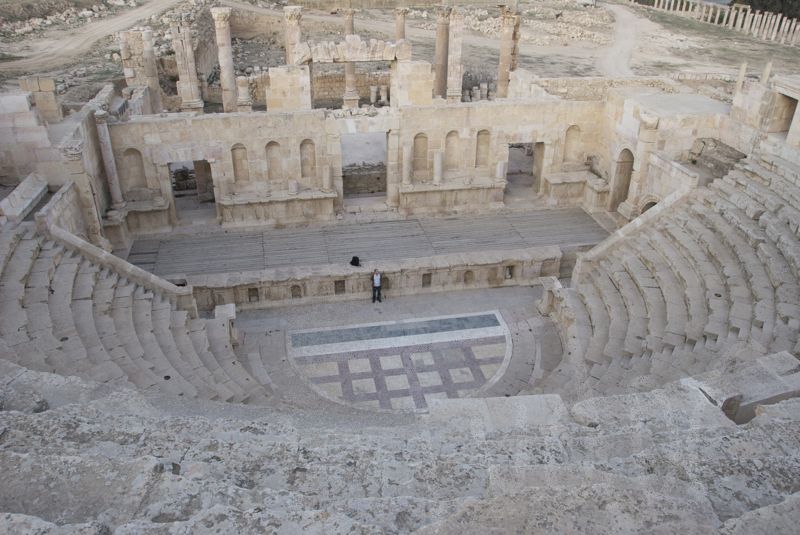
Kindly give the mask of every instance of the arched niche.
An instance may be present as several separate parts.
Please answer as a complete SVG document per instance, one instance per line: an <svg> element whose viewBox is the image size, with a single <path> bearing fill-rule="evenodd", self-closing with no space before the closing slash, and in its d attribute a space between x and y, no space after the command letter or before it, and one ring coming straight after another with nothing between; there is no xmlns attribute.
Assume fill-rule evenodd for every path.
<svg viewBox="0 0 800 535"><path fill-rule="evenodd" d="M123 152L120 164L119 172L122 190L127 191L147 188L147 179L145 173L143 159L141 154L136 148L129 148Z"/></svg>
<svg viewBox="0 0 800 535"><path fill-rule="evenodd" d="M582 160L580 148L580 143L581 129L576 125L572 125L566 130L564 146L563 162L577 162Z"/></svg>
<svg viewBox="0 0 800 535"><path fill-rule="evenodd" d="M417 178L426 178L428 167L428 140L427 135L420 133L415 136L413 142L413 166L414 176Z"/></svg>
<svg viewBox="0 0 800 535"><path fill-rule="evenodd" d="M634 154L627 148L621 151L617 159L609 204L609 211L616 211L620 204L627 198L630 186L634 163Z"/></svg>
<svg viewBox="0 0 800 535"><path fill-rule="evenodd" d="M445 148L444 169L450 171L458 169L460 165L459 142L459 134L455 131L450 131L445 138Z"/></svg>
<svg viewBox="0 0 800 535"><path fill-rule="evenodd" d="M313 140L307 139L301 142L300 148L301 170L301 177L305 179L313 179L316 175L316 161L315 146Z"/></svg>
<svg viewBox="0 0 800 535"><path fill-rule="evenodd" d="M244 145L237 143L231 148L231 154L233 166L234 180L238 182L243 181L248 181L250 177L249 174L249 164L247 156L247 150Z"/></svg>
<svg viewBox="0 0 800 535"><path fill-rule="evenodd" d="M280 144L274 141L270 141L266 146L265 149L267 165L267 177L269 182L273 184L278 184L284 182L283 161Z"/></svg>
<svg viewBox="0 0 800 535"><path fill-rule="evenodd" d="M490 141L490 132L487 130L480 130L477 135L476 142L476 148L475 167L487 167L489 163Z"/></svg>

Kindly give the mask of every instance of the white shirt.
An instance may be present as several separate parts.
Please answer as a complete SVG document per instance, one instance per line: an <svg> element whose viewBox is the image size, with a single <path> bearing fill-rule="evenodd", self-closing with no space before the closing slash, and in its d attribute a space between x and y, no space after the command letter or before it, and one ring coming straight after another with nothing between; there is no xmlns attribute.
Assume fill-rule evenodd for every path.
<svg viewBox="0 0 800 535"><path fill-rule="evenodd" d="M379 273L374 273L373 276L373 287L377 287L381 286L381 274Z"/></svg>

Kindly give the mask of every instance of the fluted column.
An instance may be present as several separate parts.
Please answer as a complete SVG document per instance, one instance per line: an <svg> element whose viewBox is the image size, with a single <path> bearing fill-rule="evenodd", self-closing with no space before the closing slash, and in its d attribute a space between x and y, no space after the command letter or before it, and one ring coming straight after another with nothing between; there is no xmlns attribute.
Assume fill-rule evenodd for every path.
<svg viewBox="0 0 800 535"><path fill-rule="evenodd" d="M401 7L395 9L395 39L398 40L405 39L406 21L406 15L410 9Z"/></svg>
<svg viewBox="0 0 800 535"><path fill-rule="evenodd" d="M158 74L157 62L154 50L154 42L152 30L142 30L142 40L143 48L142 55L143 67L147 85L150 93L150 100L153 113L160 113L162 110L161 95L161 91Z"/></svg>
<svg viewBox="0 0 800 535"><path fill-rule="evenodd" d="M464 20L463 11L459 8L454 8L451 12L449 26L448 61L447 70L447 85L446 94L448 102L460 102L461 98L463 81L462 44L462 39L464 24Z"/></svg>
<svg viewBox="0 0 800 535"><path fill-rule="evenodd" d="M286 65L294 65L295 50L301 39L301 32L302 6L285 6L284 11L285 52Z"/></svg>
<svg viewBox="0 0 800 535"><path fill-rule="evenodd" d="M117 209L122 208L125 204L118 176L110 135L107 124L108 113L102 110L95 111L95 119L103 164L113 208Z"/></svg>
<svg viewBox="0 0 800 535"><path fill-rule="evenodd" d="M343 96L343 108L358 108L359 100L356 83L356 77L355 64L351 62L345 63L345 92ZM354 16L355 10L351 9L343 9L345 25L345 35L354 35Z"/></svg>
<svg viewBox="0 0 800 535"><path fill-rule="evenodd" d="M204 105L200 89L196 68L191 28L188 20L184 19L183 23L180 27L176 21L171 26L171 32L173 36L172 44L175 54L179 77L178 86L178 93L181 98L181 110L186 111L202 110Z"/></svg>
<svg viewBox="0 0 800 535"><path fill-rule="evenodd" d="M501 35L500 52L497 82L497 98L506 98L508 94L508 89L510 78L510 74L515 46L514 40L516 21L516 17L512 11L507 8L503 8L501 19Z"/></svg>
<svg viewBox="0 0 800 535"><path fill-rule="evenodd" d="M230 19L231 9L224 7L216 7L211 9L211 14L214 21L218 51L218 58L220 70L220 81L222 92L223 110L226 112L233 112L237 110L237 96L236 79L233 60L231 41L230 24Z"/></svg>
<svg viewBox="0 0 800 535"><path fill-rule="evenodd" d="M435 97L445 97L447 90L447 72L448 58L449 24L450 8L443 6L438 9L434 62L434 87L433 92Z"/></svg>

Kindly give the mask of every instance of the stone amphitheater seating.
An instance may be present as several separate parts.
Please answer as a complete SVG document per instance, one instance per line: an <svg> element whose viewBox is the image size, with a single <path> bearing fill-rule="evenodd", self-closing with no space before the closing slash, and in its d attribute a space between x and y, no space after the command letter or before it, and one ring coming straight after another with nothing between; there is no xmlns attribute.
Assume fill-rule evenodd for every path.
<svg viewBox="0 0 800 535"><path fill-rule="evenodd" d="M184 397L257 404L265 402L271 393L239 364L224 326L216 321L189 317L186 311L177 309L168 299L91 262L77 253L39 235L31 224L24 223L14 229L3 227L0 237L0 357L34 370L76 376L115 386L135 387L144 391L154 390Z"/></svg>
<svg viewBox="0 0 800 535"><path fill-rule="evenodd" d="M800 391L800 376L793 355L777 352L735 373L710 373L649 392L589 399L568 407L555 395L445 400L432 404L429 414L364 413L351 421L328 411L284 411L271 406L248 407L182 400L130 390L100 390L89 382L26 370L0 360L0 377L15 377L12 384L0 384L6 404L0 470L17 475L0 487L0 501L16 513L0 515L0 531L55 533L406 533L465 533L794 533L800 508L800 459L796 445L800 424L800 402L782 396ZM721 409L732 394L740 394L742 411L769 398L774 404L760 407L739 426Z"/></svg>
<svg viewBox="0 0 800 535"><path fill-rule="evenodd" d="M739 163L724 177L698 189L596 257L584 262L572 288L562 289L568 306L583 308L571 314L578 319L569 326L568 338L580 338L578 331L587 327L591 333L580 357L572 355L535 390L542 392L559 392L568 397L585 398L648 389L677 378L697 374L724 365L744 343L764 354L785 350L800 355L800 165L774 155L757 152ZM584 373L574 373L581 360Z"/></svg>

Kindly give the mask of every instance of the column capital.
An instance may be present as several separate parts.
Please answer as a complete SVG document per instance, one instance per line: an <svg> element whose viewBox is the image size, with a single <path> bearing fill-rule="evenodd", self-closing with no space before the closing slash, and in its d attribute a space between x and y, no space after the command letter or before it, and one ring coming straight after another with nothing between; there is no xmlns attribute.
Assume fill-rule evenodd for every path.
<svg viewBox="0 0 800 535"><path fill-rule="evenodd" d="M410 10L406 7L397 7L393 10L396 15L400 15L404 16L408 14Z"/></svg>
<svg viewBox="0 0 800 535"><path fill-rule="evenodd" d="M283 9L285 19L289 21L299 21L302 17L302 10L303 10L302 6L285 6Z"/></svg>
<svg viewBox="0 0 800 535"><path fill-rule="evenodd" d="M231 13L231 8L227 7L213 7L210 11L216 26L228 26L229 24Z"/></svg>
<svg viewBox="0 0 800 535"><path fill-rule="evenodd" d="M108 113L104 110L96 110L94 116L95 116L95 120L97 124L106 124L108 119Z"/></svg>
<svg viewBox="0 0 800 535"><path fill-rule="evenodd" d="M353 17L356 12L356 10L352 8L341 8L339 11L343 16L348 17Z"/></svg>
<svg viewBox="0 0 800 535"><path fill-rule="evenodd" d="M449 22L450 13L452 8L448 6L440 6L437 10L437 22L441 24L445 24Z"/></svg>

